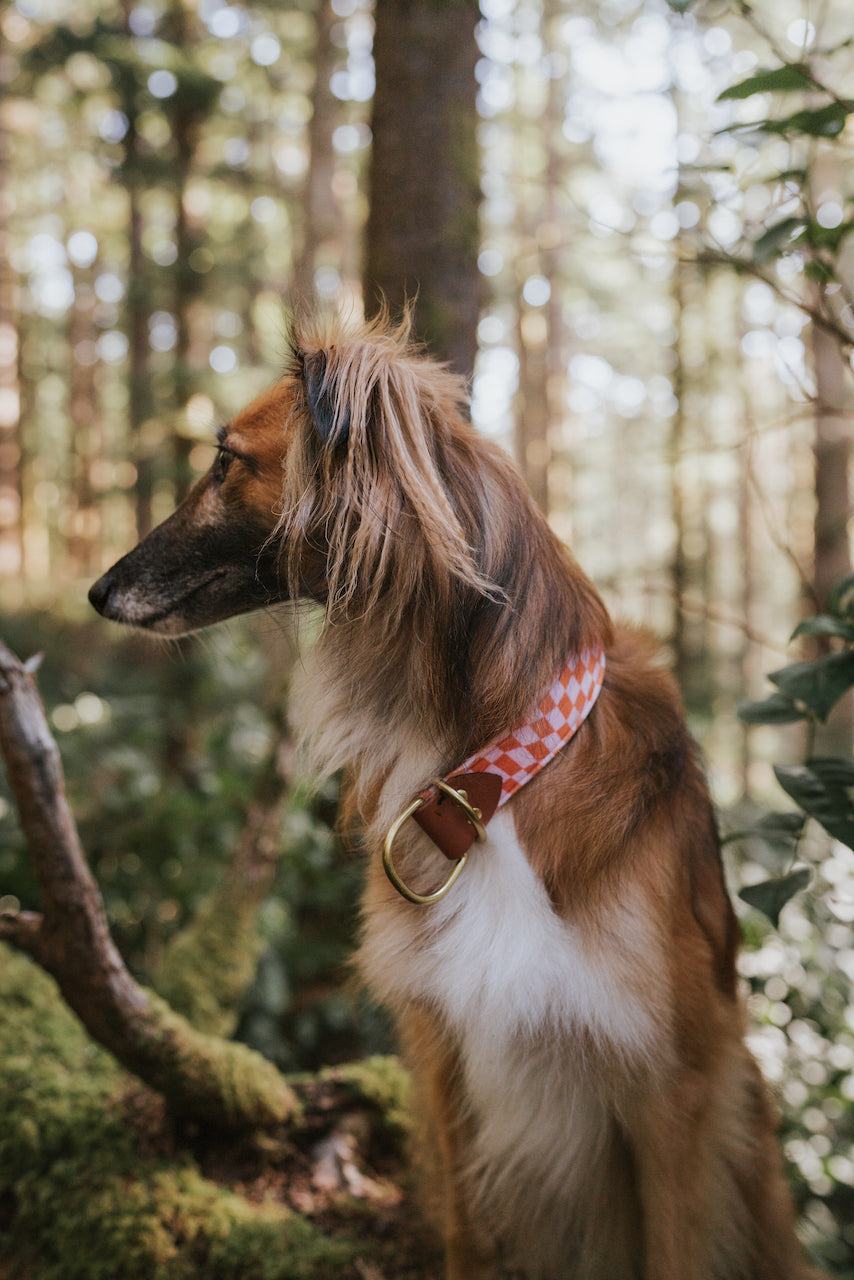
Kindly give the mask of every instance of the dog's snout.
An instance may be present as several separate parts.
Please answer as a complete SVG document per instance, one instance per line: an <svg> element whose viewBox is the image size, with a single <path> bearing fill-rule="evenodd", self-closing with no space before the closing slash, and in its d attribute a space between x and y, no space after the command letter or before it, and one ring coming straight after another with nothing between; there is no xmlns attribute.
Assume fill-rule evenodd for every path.
<svg viewBox="0 0 854 1280"><path fill-rule="evenodd" d="M113 589L113 580L110 572L107 572L90 587L88 594L89 601L100 614L109 617L109 604Z"/></svg>

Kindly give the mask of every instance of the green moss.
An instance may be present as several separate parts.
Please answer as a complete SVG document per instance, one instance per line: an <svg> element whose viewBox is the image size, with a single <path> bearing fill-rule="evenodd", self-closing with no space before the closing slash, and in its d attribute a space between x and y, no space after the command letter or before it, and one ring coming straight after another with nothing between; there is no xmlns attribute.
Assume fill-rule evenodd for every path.
<svg viewBox="0 0 854 1280"><path fill-rule="evenodd" d="M193 920L172 942L166 951L155 986L158 992L177 1012L183 1014L198 1030L221 1036L231 1035L235 1030L240 1002L252 981L263 944L256 928L257 904L227 902L223 893L213 893L202 904Z"/></svg>
<svg viewBox="0 0 854 1280"><path fill-rule="evenodd" d="M274 1065L246 1046L198 1031L159 997L150 993L148 1010L144 1016L147 1023L146 1033L153 1047L145 1079L174 1102L177 1110L196 1117L204 1116L220 1126L241 1128L266 1127L291 1119L300 1110L298 1101Z"/></svg>
<svg viewBox="0 0 854 1280"><path fill-rule="evenodd" d="M398 1058L390 1056L375 1056L356 1063L348 1064L319 1073L320 1080L330 1079L343 1084L361 1101L367 1102L378 1110L386 1136L398 1142L404 1141L412 1129L411 1104L411 1078Z"/></svg>
<svg viewBox="0 0 854 1280"><path fill-rule="evenodd" d="M349 1240L325 1238L310 1222L268 1201L256 1206L204 1178L186 1154L167 1159L144 1153L124 1114L123 1098L131 1082L105 1051L93 1045L59 996L51 979L22 957L0 946L0 1198L4 1206L6 1262L37 1280L196 1280L202 1275L221 1280L322 1280L345 1274L355 1251Z"/></svg>

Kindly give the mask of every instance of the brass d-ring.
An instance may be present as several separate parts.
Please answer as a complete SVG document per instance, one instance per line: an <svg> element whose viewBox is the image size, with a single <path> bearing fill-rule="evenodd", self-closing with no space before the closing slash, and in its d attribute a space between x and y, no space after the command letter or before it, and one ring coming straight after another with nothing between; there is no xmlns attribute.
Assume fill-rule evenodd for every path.
<svg viewBox="0 0 854 1280"><path fill-rule="evenodd" d="M400 877L393 863L393 844L401 828L426 802L425 797L419 796L399 815L390 828L384 842L382 856L383 866L388 879L399 893L409 902L420 905L429 905L441 899L455 883L465 866L468 856L464 854L456 863L448 878L432 893L420 894L409 887ZM466 793L457 791L442 779L432 779L434 785L462 808L475 830L477 842L481 843L486 840L486 832L481 820L481 812L470 805Z"/></svg>

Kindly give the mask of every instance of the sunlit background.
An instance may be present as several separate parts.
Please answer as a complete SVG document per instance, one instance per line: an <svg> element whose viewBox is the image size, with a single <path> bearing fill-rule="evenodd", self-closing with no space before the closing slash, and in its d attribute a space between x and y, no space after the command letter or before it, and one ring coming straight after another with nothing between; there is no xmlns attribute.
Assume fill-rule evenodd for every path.
<svg viewBox="0 0 854 1280"><path fill-rule="evenodd" d="M766 673L793 656L787 639L804 610L814 539L813 448L817 410L832 384L840 432L851 434L850 343L837 342L830 374L816 366L815 291L842 334L854 332L847 226L852 217L852 116L822 137L764 128L782 103L773 92L720 100L723 91L761 69L809 60L840 93L854 83L851 4L760 0L747 19L736 4L616 0L562 6L554 0L483 0L478 74L483 203L478 267L488 287L471 390L475 424L513 450L550 517L617 612L653 627L670 646L727 826L762 804L782 807L770 764L800 757L799 731L743 727L733 711L739 698L762 695ZM362 0L332 0L326 19L309 4L102 4L87 0L19 0L2 8L0 74L0 603L25 645L31 620L48 652L53 618L79 643L88 584L172 505L211 461L214 427L278 375L289 311L297 295L358 312L373 78L371 6ZM819 868L812 894L787 907L779 932L744 911L754 1048L786 1107L786 1153L797 1174L808 1235L838 1276L851 1276L854 1241L854 852L814 837ZM99 742L111 744L99 795L126 784L140 812L165 785L140 742L121 750L108 733L130 723L119 680L98 689L98 664L76 666L76 683L55 675L52 720L64 751L89 757ZM194 899L182 868L194 855L172 848L152 879L144 851L109 847L101 858L115 926L170 931ZM253 642L239 632L213 642L213 666L228 670L235 719L214 729L234 758L261 757L271 730L255 712L230 655ZM269 961L255 1012L269 1032L295 978ZM805 207L833 247L835 276L819 279L796 225ZM10 807L2 800L0 874L21 874ZM734 887L767 875L764 857L749 846L728 865ZM309 225L309 185L320 164L329 175L320 227ZM283 928L282 904L269 906L269 931ZM318 88L332 91L319 130Z"/></svg>

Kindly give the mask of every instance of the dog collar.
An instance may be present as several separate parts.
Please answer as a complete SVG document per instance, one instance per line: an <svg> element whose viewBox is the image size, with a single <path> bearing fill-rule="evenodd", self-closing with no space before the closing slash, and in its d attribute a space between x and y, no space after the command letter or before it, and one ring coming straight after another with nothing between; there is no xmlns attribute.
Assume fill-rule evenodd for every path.
<svg viewBox="0 0 854 1280"><path fill-rule="evenodd" d="M424 904L436 901L448 891L461 873L472 844L486 840L485 826L497 810L553 759L582 725L596 701L604 681L605 652L599 647L586 649L570 657L564 669L538 701L523 724L494 740L442 779L437 778L399 816L388 831L383 850L383 866L392 884L408 901ZM445 855L456 864L445 882L433 893L422 895L409 888L400 878L393 863L393 843L401 827L411 816Z"/></svg>

